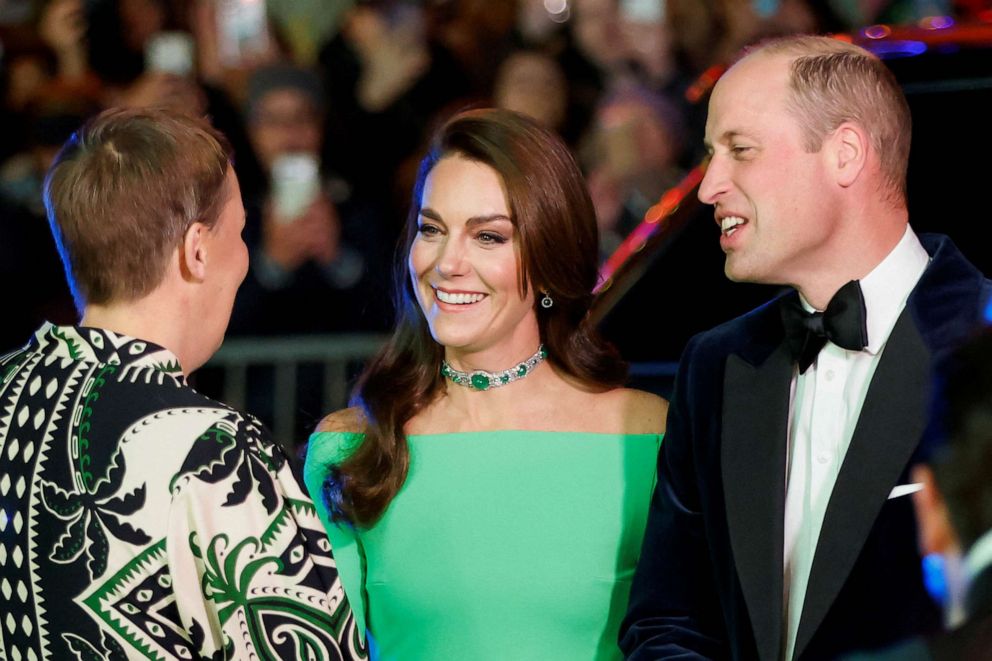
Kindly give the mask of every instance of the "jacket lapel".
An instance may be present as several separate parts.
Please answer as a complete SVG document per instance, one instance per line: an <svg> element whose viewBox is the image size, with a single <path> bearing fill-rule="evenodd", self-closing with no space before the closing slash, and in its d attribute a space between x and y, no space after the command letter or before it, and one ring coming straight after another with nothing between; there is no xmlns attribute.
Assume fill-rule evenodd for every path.
<svg viewBox="0 0 992 661"><path fill-rule="evenodd" d="M785 464L790 392L793 364L787 347L782 343L757 365L733 353L727 359L724 382L721 455L722 475L728 526L735 564L749 613L760 658L767 661L777 659L780 650L783 590L783 531L785 487Z"/></svg>
<svg viewBox="0 0 992 661"><path fill-rule="evenodd" d="M900 316L887 342L866 396L859 419L827 507L817 545L797 636L795 657L799 657L826 615L854 565L882 507L916 449L925 425L929 390L930 354L914 325L908 307Z"/></svg>
<svg viewBox="0 0 992 661"><path fill-rule="evenodd" d="M796 659L804 651L845 582L890 491L916 449L926 419L930 357L962 337L992 294L992 286L945 237L920 236L932 260L891 334L876 371L826 513L814 561L797 638ZM722 477L729 534L736 568L761 660L772 661L780 656L783 612L783 556L785 484L790 391L793 365L771 304L754 317L748 346L728 357L724 378L721 448ZM992 304L985 315L992 317Z"/></svg>

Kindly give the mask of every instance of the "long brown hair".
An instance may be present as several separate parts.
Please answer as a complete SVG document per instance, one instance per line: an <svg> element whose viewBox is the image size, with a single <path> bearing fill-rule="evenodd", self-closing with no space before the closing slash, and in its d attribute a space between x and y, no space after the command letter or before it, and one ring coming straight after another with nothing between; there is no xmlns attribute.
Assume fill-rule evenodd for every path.
<svg viewBox="0 0 992 661"><path fill-rule="evenodd" d="M398 255L395 284L397 315L395 332L385 347L365 369L356 387L352 403L362 409L365 419L364 440L348 459L332 469L323 487L332 518L364 526L374 525L405 482L410 458L403 426L445 390L440 368L444 350L433 338L416 298L407 267L407 257L416 236L424 182L436 164L446 156L456 155L491 167L502 177L511 216L519 241L521 286L548 292L555 302L550 309L536 308L540 335L552 366L592 389L606 390L624 383L627 366L586 320L597 275L598 230L593 207L581 174L567 147L560 139L525 116L507 110L487 109L462 112L451 119L437 131L418 171L402 249Z"/></svg>

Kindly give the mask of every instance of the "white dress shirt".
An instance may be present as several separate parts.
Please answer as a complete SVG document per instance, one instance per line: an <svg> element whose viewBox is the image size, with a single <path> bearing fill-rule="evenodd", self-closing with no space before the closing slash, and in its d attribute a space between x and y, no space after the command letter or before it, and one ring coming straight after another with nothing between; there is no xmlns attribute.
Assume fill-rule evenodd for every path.
<svg viewBox="0 0 992 661"><path fill-rule="evenodd" d="M804 374L795 373L791 387L784 532L784 587L785 621L784 660L792 659L811 568L826 509L855 428L873 375L887 340L909 296L928 264L929 256L908 225L902 239L883 261L860 282L867 313L868 346L862 351L845 350L828 341L818 355L816 360ZM808 312L814 310L801 296L801 303Z"/></svg>
<svg viewBox="0 0 992 661"><path fill-rule="evenodd" d="M967 553L964 560L968 581L970 582L987 568L992 565L992 530L988 530L972 544Z"/></svg>

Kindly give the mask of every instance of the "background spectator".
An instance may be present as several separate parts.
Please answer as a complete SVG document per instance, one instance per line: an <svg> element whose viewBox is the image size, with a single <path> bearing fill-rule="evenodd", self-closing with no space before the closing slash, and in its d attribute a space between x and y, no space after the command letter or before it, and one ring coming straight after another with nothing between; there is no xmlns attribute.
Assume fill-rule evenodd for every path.
<svg viewBox="0 0 992 661"><path fill-rule="evenodd" d="M930 639L926 644L935 659L974 661L987 658L992 646L992 334L987 329L947 360L937 382L939 392L930 431L932 445L940 446L926 463L913 469L913 481L923 488L913 496L919 525L921 549L942 559L947 621L954 629L949 633Z"/></svg>
<svg viewBox="0 0 992 661"><path fill-rule="evenodd" d="M252 257L249 275L239 292L231 327L231 333L263 334L365 330L385 328L385 274L389 251L382 231L383 213L370 200L363 200L346 181L320 167L323 139L324 98L319 78L312 71L288 65L271 65L255 71L249 82L245 110L249 139L261 171L261 180L244 194L248 219L245 235ZM295 161L313 169L301 179L285 169Z"/></svg>
<svg viewBox="0 0 992 661"><path fill-rule="evenodd" d="M678 106L661 95L642 87L631 86L607 96L598 106L582 151L589 186L600 228L601 255L604 259L616 249L628 233L640 223L647 211L663 193L678 182L684 171L680 164L684 134L683 124Z"/></svg>
<svg viewBox="0 0 992 661"><path fill-rule="evenodd" d="M513 52L502 62L497 70L493 93L493 102L495 106L524 113L537 120L545 127L560 132L566 120L568 108L568 85L563 72L554 58L540 51L519 49Z"/></svg>

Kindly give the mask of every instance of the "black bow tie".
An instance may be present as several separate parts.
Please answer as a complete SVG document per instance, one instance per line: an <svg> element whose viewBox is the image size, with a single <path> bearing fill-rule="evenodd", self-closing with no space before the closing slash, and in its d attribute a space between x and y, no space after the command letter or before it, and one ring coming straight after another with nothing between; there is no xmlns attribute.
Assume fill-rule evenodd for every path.
<svg viewBox="0 0 992 661"><path fill-rule="evenodd" d="M780 306L787 341L793 356L799 367L800 374L804 373L815 360L819 352L828 340L840 347L848 350L861 351L868 343L865 303L858 280L852 280L835 293L824 312L807 312L796 297L791 297Z"/></svg>

